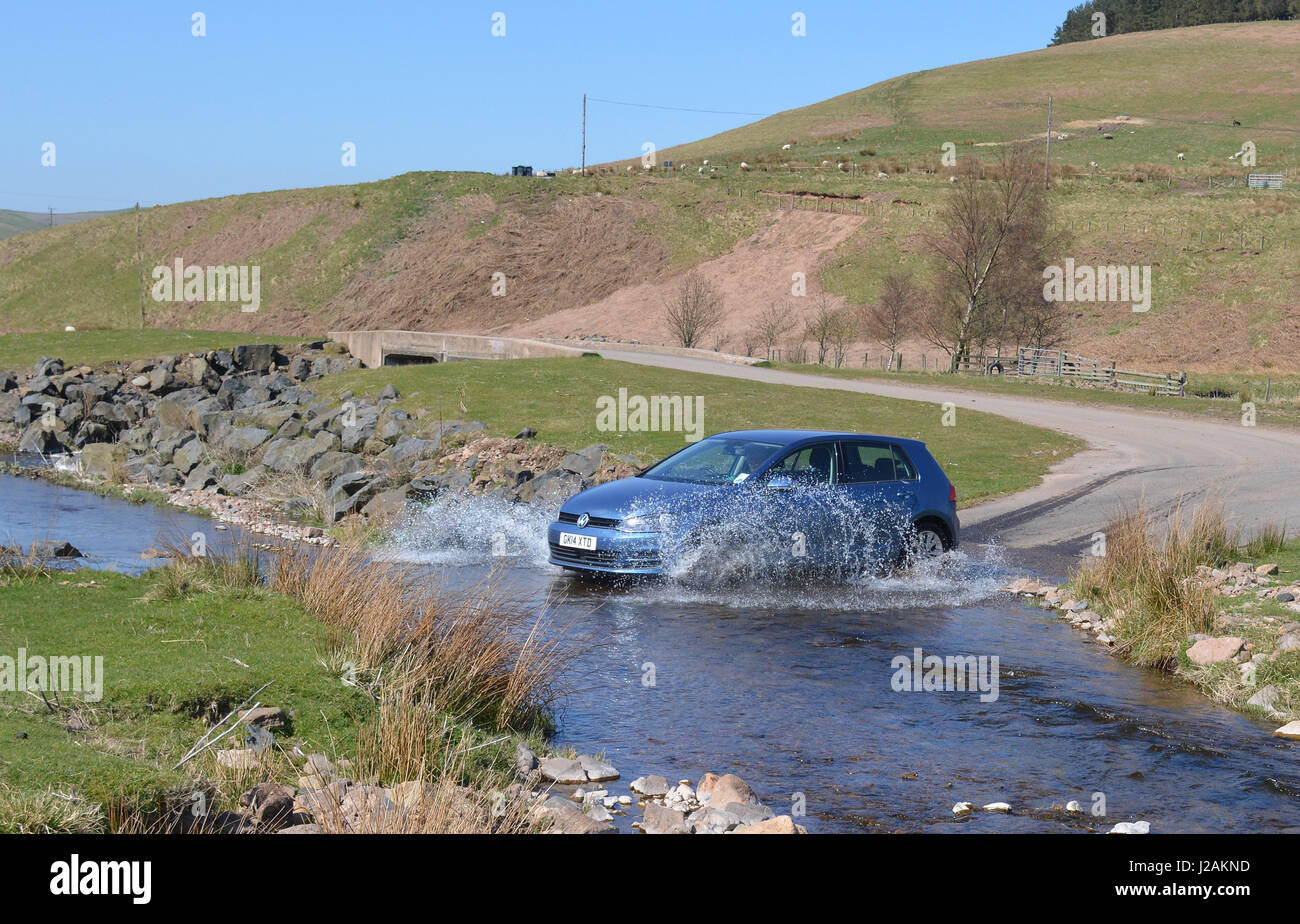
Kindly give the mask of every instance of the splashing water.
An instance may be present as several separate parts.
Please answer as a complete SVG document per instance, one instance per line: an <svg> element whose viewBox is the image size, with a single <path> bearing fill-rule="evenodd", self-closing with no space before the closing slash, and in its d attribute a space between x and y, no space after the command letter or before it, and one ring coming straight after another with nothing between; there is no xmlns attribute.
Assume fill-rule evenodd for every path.
<svg viewBox="0 0 1300 924"><path fill-rule="evenodd" d="M815 571L790 554L784 535L788 522L763 530L755 528L754 511L720 500L701 505L696 498L694 514L708 507L708 524L692 531L690 543L665 542L665 575L651 579L622 579L566 572L550 564L545 531L558 512L558 505L522 504L499 498L452 494L416 505L391 535L378 557L420 564L457 567L489 565L544 572L568 584L578 596L614 595L631 603L706 603L736 608L880 611L919 607L967 605L994 596L1003 582L1001 554L995 546L982 549L979 558L959 549L900 568L894 565L894 548L887 547L864 558L844 556ZM850 535L863 520L863 510L829 494L817 499L832 542Z"/></svg>

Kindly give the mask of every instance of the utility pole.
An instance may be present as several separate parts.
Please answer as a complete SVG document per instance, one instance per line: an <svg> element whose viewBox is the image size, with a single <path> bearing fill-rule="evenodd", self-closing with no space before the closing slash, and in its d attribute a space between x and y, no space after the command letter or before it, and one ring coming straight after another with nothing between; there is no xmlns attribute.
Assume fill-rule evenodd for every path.
<svg viewBox="0 0 1300 924"><path fill-rule="evenodd" d="M1049 96L1047 131L1047 140L1045 166L1045 187L1050 189L1050 150L1052 129L1053 99Z"/></svg>
<svg viewBox="0 0 1300 924"><path fill-rule="evenodd" d="M144 290L141 238L141 222L139 201L135 204L137 232L137 255L139 287L140 328L145 329L145 313Z"/></svg>
<svg viewBox="0 0 1300 924"><path fill-rule="evenodd" d="M581 175L585 178L585 149L586 127L587 105L587 94L583 93L582 135L581 148Z"/></svg>
<svg viewBox="0 0 1300 924"><path fill-rule="evenodd" d="M49 207L49 227L53 228L53 207Z"/></svg>

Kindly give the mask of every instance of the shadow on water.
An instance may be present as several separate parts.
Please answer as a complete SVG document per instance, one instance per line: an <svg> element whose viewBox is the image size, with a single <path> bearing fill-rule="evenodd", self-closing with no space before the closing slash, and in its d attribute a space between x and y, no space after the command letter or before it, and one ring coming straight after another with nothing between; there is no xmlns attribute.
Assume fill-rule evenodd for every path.
<svg viewBox="0 0 1300 924"><path fill-rule="evenodd" d="M738 773L779 813L802 795L809 815L801 821L816 831L1103 831L1116 822L1145 818L1156 832L1300 830L1300 765L1295 744L1269 737L1273 727L1222 708L1165 674L1129 668L1043 611L1021 605L996 591L1006 572L997 553L971 549L910 573L844 580L774 577L745 584L688 578L621 584L576 579L546 564L545 527L554 513L480 499L430 504L415 510L380 554L427 566L443 578L468 587L495 573L503 590L536 603L558 600L555 625L570 623L602 644L584 649L560 684L570 690L560 717L559 743L585 751L604 751L624 776L609 787L617 795L637 776L654 773L694 781L707 770ZM165 509L136 505L5 475L0 478L0 538L64 538L91 554L86 565L136 572L153 563L138 557L161 533L211 529L212 521ZM996 700L972 689L935 692L896 690L900 658L909 664L917 648L925 655L998 658ZM953 818L951 806L960 801L1011 803L1014 814ZM1105 794L1106 817L1070 816L1056 809L1073 799L1090 808L1095 793Z"/></svg>

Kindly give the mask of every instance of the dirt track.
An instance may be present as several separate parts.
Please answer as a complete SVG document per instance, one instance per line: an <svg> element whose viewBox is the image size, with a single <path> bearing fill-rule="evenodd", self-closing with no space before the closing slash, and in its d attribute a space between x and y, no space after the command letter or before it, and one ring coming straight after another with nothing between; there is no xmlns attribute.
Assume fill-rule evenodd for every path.
<svg viewBox="0 0 1300 924"><path fill-rule="evenodd" d="M1015 560L1057 571L1089 545L1090 538L1114 512L1143 498L1157 515L1170 511L1182 497L1193 501L1217 491L1248 534L1262 523L1283 518L1293 527L1300 523L1300 493L1295 482L1300 472L1300 431L1247 427L1173 414L1164 415L1142 411L865 381L854 381L684 357L608 349L600 352L608 359L798 386L834 389L935 403L954 402L960 427L962 409L979 410L1067 433L1088 441L1090 448L1056 465L1036 487L961 511L965 542L995 543L1018 551Z"/></svg>

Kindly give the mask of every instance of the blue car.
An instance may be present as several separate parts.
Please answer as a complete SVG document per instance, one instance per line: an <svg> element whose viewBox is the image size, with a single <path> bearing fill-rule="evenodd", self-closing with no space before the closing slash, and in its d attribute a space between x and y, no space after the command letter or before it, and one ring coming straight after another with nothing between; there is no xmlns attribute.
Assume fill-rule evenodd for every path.
<svg viewBox="0 0 1300 924"><path fill-rule="evenodd" d="M785 569L821 568L884 571L912 559L937 555L957 545L959 525L954 487L921 441L888 436L805 430L745 430L716 434L689 445L636 475L586 489L566 501L548 530L549 562L574 571L630 575L680 574L689 571L706 556L721 555L759 575Z"/></svg>

